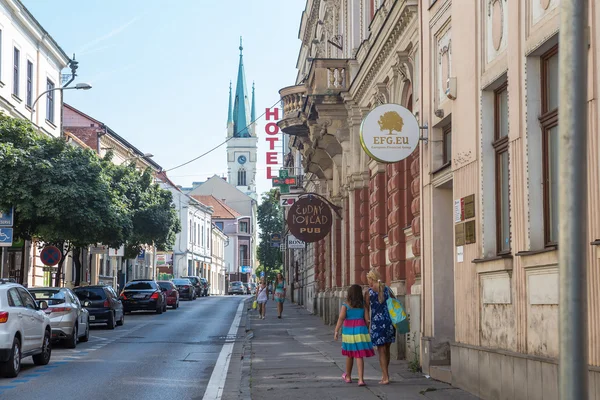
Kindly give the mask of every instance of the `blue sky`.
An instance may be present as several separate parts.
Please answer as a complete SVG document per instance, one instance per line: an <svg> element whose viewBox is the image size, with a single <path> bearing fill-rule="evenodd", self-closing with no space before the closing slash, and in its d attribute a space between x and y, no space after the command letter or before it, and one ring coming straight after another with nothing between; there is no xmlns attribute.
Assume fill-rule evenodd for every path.
<svg viewBox="0 0 600 400"><path fill-rule="evenodd" d="M298 31L306 0L234 0L230 1L188 0L21 0L33 15L70 56L75 53L80 66L76 82L88 82L94 87L89 91L65 91L65 101L106 124L142 151L154 154L154 160L166 170L201 154L225 140L229 81L233 81L234 93L239 57L239 36L244 38L244 60L248 91L255 80L257 116L279 99L278 89L295 84L296 62L300 46ZM186 186L216 174L226 174L225 145L200 160L168 173L175 183ZM258 193L266 191L272 185L266 180L265 161L264 118L258 122Z"/></svg>

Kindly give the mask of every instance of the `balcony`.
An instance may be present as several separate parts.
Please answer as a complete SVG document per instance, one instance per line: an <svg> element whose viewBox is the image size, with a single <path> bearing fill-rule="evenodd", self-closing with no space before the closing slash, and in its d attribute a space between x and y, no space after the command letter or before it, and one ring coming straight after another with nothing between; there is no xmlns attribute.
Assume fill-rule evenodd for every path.
<svg viewBox="0 0 600 400"><path fill-rule="evenodd" d="M308 134L307 118L303 111L306 101L306 87L303 85L297 85L284 88L279 91L283 105L283 117L278 123L278 125L283 132L289 135L298 136L307 136Z"/></svg>
<svg viewBox="0 0 600 400"><path fill-rule="evenodd" d="M309 94L312 96L338 96L341 92L346 91L349 78L348 73L349 72L347 59L315 59L310 70L308 80Z"/></svg>

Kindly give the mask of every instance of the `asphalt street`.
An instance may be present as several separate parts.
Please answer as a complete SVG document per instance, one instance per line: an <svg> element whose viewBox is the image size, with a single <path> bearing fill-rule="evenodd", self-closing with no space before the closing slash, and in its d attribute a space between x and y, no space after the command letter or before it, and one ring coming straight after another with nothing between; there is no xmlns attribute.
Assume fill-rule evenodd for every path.
<svg viewBox="0 0 600 400"><path fill-rule="evenodd" d="M228 334L240 303L245 297L231 296L218 297L211 296L191 301L181 301L179 309L170 309L161 315L150 313L133 313L126 316L124 325L108 331L104 326L92 327L89 343L79 343L76 349L70 350L59 344L54 345L50 363L43 367L35 367L30 357L23 360L21 373L17 378L11 379L0 378L0 399L23 400L44 399L156 399L202 399L224 343L233 341Z"/></svg>

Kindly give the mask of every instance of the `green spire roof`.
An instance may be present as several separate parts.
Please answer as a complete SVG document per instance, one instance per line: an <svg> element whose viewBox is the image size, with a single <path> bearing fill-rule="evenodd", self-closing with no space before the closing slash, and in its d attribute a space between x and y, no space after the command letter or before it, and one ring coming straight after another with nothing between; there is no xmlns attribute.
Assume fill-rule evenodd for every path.
<svg viewBox="0 0 600 400"><path fill-rule="evenodd" d="M232 84L230 80L229 93L229 99L228 114L228 118L227 123L233 122L232 109Z"/></svg>
<svg viewBox="0 0 600 400"><path fill-rule="evenodd" d="M251 122L255 122L256 118L255 105L255 86L253 81L252 92L252 97L251 116Z"/></svg>
<svg viewBox="0 0 600 400"><path fill-rule="evenodd" d="M243 61L243 52L242 39L240 36L240 54L238 74L236 86L236 90L234 102L233 115L234 130L233 137L251 137L248 128L250 121L247 116L247 108L249 108Z"/></svg>

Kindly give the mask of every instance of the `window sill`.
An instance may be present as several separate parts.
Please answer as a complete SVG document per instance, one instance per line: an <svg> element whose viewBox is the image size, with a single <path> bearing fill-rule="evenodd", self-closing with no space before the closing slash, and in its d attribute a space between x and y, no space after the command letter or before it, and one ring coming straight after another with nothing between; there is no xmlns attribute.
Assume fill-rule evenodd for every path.
<svg viewBox="0 0 600 400"><path fill-rule="evenodd" d="M528 251L522 251L515 254L515 256L519 257L526 256L531 256L539 254L542 254L550 252L557 250L557 246L555 245L556 246L547 247L543 249Z"/></svg>
<svg viewBox="0 0 600 400"><path fill-rule="evenodd" d="M600 239L598 239L590 243L593 246L599 246L600 244Z"/></svg>
<svg viewBox="0 0 600 400"><path fill-rule="evenodd" d="M57 125L56 125L51 121L47 119L44 121L49 125L55 129L57 128Z"/></svg>
<svg viewBox="0 0 600 400"><path fill-rule="evenodd" d="M430 174L433 175L437 174L437 173L442 171L451 166L451 161L448 161L442 165L438 168L431 172Z"/></svg>
<svg viewBox="0 0 600 400"><path fill-rule="evenodd" d="M3 83L0 79L0 88L3 88L5 86L4 81Z"/></svg>
<svg viewBox="0 0 600 400"><path fill-rule="evenodd" d="M558 262L558 252L556 247L549 247L530 251L522 251L515 254L515 256L522 257L521 264L523 268L528 268L535 267L556 265Z"/></svg>
<svg viewBox="0 0 600 400"><path fill-rule="evenodd" d="M18 102L18 103L22 103L22 99L21 99L16 95L13 92L12 97L12 98Z"/></svg>
<svg viewBox="0 0 600 400"><path fill-rule="evenodd" d="M31 112L33 111L30 105L26 104L25 106L27 110Z"/></svg>
<svg viewBox="0 0 600 400"><path fill-rule="evenodd" d="M511 254L504 254L500 255L486 258L472 260L473 263L476 264L476 271L478 274L502 271L513 271L513 258Z"/></svg>

